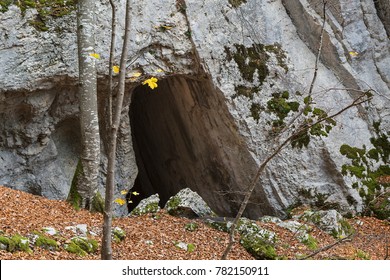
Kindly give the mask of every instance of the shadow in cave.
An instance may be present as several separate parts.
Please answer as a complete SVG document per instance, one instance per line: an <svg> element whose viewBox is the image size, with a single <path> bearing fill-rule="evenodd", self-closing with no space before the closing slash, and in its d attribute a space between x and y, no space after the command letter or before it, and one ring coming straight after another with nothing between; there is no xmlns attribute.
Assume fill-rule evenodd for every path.
<svg viewBox="0 0 390 280"><path fill-rule="evenodd" d="M256 170L256 165L240 136L234 121L228 110L222 93L215 88L210 80L205 79L201 81L182 76L173 76L158 82L158 87L153 90L146 86L139 86L133 90L132 99L129 112L132 130L133 145L139 172L132 191L136 191L141 194L136 198L132 197L133 202L129 206L130 212L137 204L134 199L140 200L156 193L160 196L160 206L163 207L168 199L182 189L187 187L198 193L217 214L227 216L235 215L239 206L238 202L242 201L242 193ZM263 190L260 188L252 197L259 202L260 208L250 210L256 215L272 213ZM254 216L249 211L247 216Z"/></svg>

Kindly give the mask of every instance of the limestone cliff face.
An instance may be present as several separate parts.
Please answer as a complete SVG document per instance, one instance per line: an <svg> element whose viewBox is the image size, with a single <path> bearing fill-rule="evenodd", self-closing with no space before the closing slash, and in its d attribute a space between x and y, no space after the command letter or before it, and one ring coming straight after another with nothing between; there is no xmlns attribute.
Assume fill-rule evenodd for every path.
<svg viewBox="0 0 390 280"><path fill-rule="evenodd" d="M272 124L276 117L267 110L267 104L277 92L288 92L288 100L301 102L311 83L319 45L323 15L322 0L245 0L241 1L223 0L143 0L133 3L131 45L128 66L128 89L119 140L117 185L116 196L121 196L120 190L133 188L145 195L159 192L163 202L182 188L188 187L199 193L218 214L234 215L245 190L260 163L270 152ZM363 199L352 185L357 178L342 174L342 166L350 161L339 152L343 144L370 149L373 145L370 139L376 135L375 122L383 132L390 131L390 75L389 6L387 1L353 0L328 1L323 47L313 98L317 106L331 114L350 104L360 91L371 90L374 94L371 105L350 109L336 118L337 124L326 138L312 140L306 149L287 148L269 164L256 189L246 214L254 218L266 214L283 215L283 210L298 202L314 202L325 199L345 212L363 211ZM18 7L11 6L0 16L0 183L56 199L63 199L67 197L80 152L77 87L77 51L74 13L46 20L47 30L38 30L31 24L40 11L29 9L22 15ZM102 117L104 112L110 31L110 11L105 1L97 1L97 51L101 56L99 63L99 100ZM159 78L158 89L151 90L141 84L150 75ZM101 167L101 192L104 184L105 161L103 156ZM119 28L123 28L124 10L119 9ZM117 206L117 214L126 214L126 208ZM104 141L105 122L103 117L101 127ZM143 74L139 77L132 77L135 72ZM120 36L117 42L118 51L121 44Z"/></svg>

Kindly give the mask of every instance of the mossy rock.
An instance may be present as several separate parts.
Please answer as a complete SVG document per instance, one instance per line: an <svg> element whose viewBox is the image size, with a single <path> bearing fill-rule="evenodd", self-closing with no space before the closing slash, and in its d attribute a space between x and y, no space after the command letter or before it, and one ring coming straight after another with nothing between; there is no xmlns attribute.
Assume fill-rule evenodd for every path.
<svg viewBox="0 0 390 280"><path fill-rule="evenodd" d="M187 188L181 190L174 196L169 199L166 203L165 208L170 215L185 217L189 218L208 217L215 217L216 215L206 203L199 194Z"/></svg>
<svg viewBox="0 0 390 280"><path fill-rule="evenodd" d="M225 232L229 232L230 229L233 223L232 224L233 219L229 219L222 217L215 217L213 218L208 218L204 220L205 223L212 228L213 228L219 231Z"/></svg>
<svg viewBox="0 0 390 280"><path fill-rule="evenodd" d="M126 232L122 229L118 227L115 227L112 231L112 235L115 242L119 242L123 241L126 235Z"/></svg>
<svg viewBox="0 0 390 280"><path fill-rule="evenodd" d="M79 237L75 237L73 238L72 238L70 243L65 245L64 249L69 252L72 253L76 254L82 257L82 256L86 256L88 254L95 253L98 247L98 243L96 240L92 239L85 238Z"/></svg>
<svg viewBox="0 0 390 280"><path fill-rule="evenodd" d="M241 218L238 223L237 227L237 231L242 235L257 235L268 242L273 243L276 241L276 234L273 232L262 228L258 225L257 225L255 221L245 218Z"/></svg>
<svg viewBox="0 0 390 280"><path fill-rule="evenodd" d="M10 239L8 237L1 235L0 236L0 249L4 250L8 250L9 242L10 244Z"/></svg>
<svg viewBox="0 0 390 280"><path fill-rule="evenodd" d="M93 212L104 213L105 203L105 202L102 196L99 191L95 194L95 195L92 200L92 204L91 211Z"/></svg>
<svg viewBox="0 0 390 280"><path fill-rule="evenodd" d="M247 2L247 0L229 0L229 4L230 4L235 8L237 8L241 5Z"/></svg>
<svg viewBox="0 0 390 280"><path fill-rule="evenodd" d="M140 201L138 205L130 212L130 216L138 216L149 213L155 213L159 211L160 209L159 205L160 199L158 194L154 194L154 195Z"/></svg>
<svg viewBox="0 0 390 280"><path fill-rule="evenodd" d="M349 235L354 233L354 229L345 218L341 217L343 216L335 210L322 210L318 211L306 211L300 218L305 221L312 222L322 230L326 232L336 238L343 238Z"/></svg>
<svg viewBox="0 0 390 280"><path fill-rule="evenodd" d="M234 44L235 51L231 51L228 47L225 47L226 57L228 61L234 60L235 61L242 76L242 78L253 84L256 72L259 81L259 85L262 85L266 78L269 74L269 70L266 63L269 58L269 56L265 50L264 45L260 44L254 44L250 47L238 44Z"/></svg>
<svg viewBox="0 0 390 280"><path fill-rule="evenodd" d="M5 245L1 247L5 247L8 252L22 251L30 253L32 253L32 251L30 248L30 244L29 239L18 234L16 234L11 237L1 236L0 237L0 243Z"/></svg>
<svg viewBox="0 0 390 280"><path fill-rule="evenodd" d="M268 241L262 238L257 235L248 234L246 235L241 236L240 240L240 244L254 257L259 260L273 260L278 259L278 255L276 253L274 246Z"/></svg>
<svg viewBox="0 0 390 280"><path fill-rule="evenodd" d="M87 252L83 250L80 246L73 242L69 243L71 244L66 244L64 248L65 250L69 252L77 255L81 257L83 257L87 255Z"/></svg>
<svg viewBox="0 0 390 280"><path fill-rule="evenodd" d="M58 250L58 245L56 240L50 238L45 236L42 234L37 234L37 237L34 244L36 246L47 250L54 251Z"/></svg>
<svg viewBox="0 0 390 280"><path fill-rule="evenodd" d="M34 20L30 20L29 23L39 31L46 31L49 29L46 23L51 18L55 18L62 17L71 13L76 10L77 0L66 0L68 1L60 0L2 0L0 3L0 12L4 12L8 11L10 5L15 5L20 8L22 15L24 16L27 9L35 8L37 12L36 18Z"/></svg>
<svg viewBox="0 0 390 280"><path fill-rule="evenodd" d="M79 179L83 171L81 160L79 160L75 170L74 175L72 180L70 189L67 200L70 203L74 209L79 210L80 210L82 201L82 198L77 189L77 182Z"/></svg>

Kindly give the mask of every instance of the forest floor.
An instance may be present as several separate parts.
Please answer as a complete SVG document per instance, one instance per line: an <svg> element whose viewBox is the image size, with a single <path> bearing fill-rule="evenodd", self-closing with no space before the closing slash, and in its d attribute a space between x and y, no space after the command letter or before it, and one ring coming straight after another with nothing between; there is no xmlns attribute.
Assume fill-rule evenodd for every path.
<svg viewBox="0 0 390 280"><path fill-rule="evenodd" d="M87 259L100 259L100 248L103 218L101 213L93 213L83 210L76 211L67 202L50 200L23 192L0 186L0 235L9 236L17 234L26 236L35 231L41 231L45 227L51 227L56 229L59 233L50 237L56 240L60 249L51 251L34 246L32 252L17 251L12 253L0 249L0 259L38 259L42 260ZM158 260L169 259L184 260L188 259L203 260L219 259L228 242L228 234L213 229L201 222L172 216L162 210L156 214L148 214L137 217L114 218L113 226L118 226L126 232L126 236L122 242L113 242L113 258L124 260L143 260L147 259ZM370 217L356 217L348 220L355 230L354 234L341 242L314 226L310 234L315 240L315 246L307 246L298 241L294 233L270 223L258 223L262 227L273 231L277 234L276 253L284 259L300 259L317 252L310 259L389 259L390 235L390 223ZM86 224L89 231L97 234L87 236L96 240L99 245L97 251L82 257L64 250L63 245L68 243L75 234L66 227L79 225ZM240 245L236 243L229 255L229 259L249 260L254 258ZM193 249L189 251L181 249L174 245L179 242L193 245ZM198 227L195 231L188 231L185 226L192 222L197 223Z"/></svg>

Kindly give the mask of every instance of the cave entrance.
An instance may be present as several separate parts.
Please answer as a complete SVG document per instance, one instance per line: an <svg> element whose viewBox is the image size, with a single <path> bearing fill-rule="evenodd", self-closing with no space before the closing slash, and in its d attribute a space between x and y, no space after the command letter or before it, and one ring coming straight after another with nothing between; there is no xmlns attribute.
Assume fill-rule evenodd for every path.
<svg viewBox="0 0 390 280"><path fill-rule="evenodd" d="M178 75L159 81L157 89L152 90L146 86L139 86L133 90L132 99L129 112L132 130L133 144L139 173L132 191L136 191L141 194L138 198L132 197L133 202L129 207L135 207L140 199L158 193L161 200L161 206L165 206L166 201L180 190L187 187L198 193L218 215L231 215L236 213L238 205L235 201L242 201L236 195L247 186L256 166L238 133L232 117L228 110L222 93L215 89L211 81L205 79L200 81L187 77Z"/></svg>

